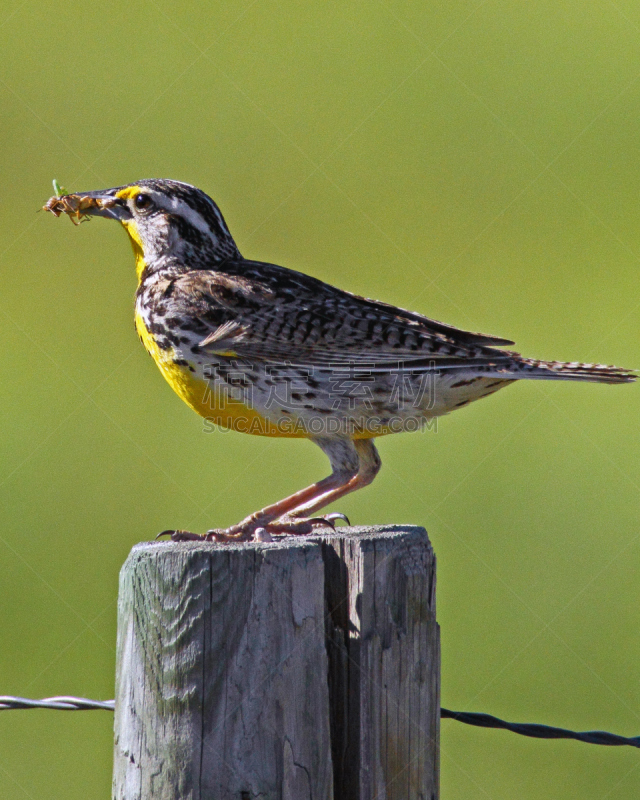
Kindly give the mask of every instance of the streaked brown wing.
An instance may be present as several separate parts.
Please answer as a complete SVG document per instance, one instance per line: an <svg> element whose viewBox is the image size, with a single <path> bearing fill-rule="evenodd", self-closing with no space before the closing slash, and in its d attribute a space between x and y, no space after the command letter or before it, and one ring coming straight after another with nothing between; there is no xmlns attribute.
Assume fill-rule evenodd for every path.
<svg viewBox="0 0 640 800"><path fill-rule="evenodd" d="M439 367L492 365L508 361L513 355L486 345L513 344L509 341L457 329L406 310L348 293L305 275L272 265L255 262L226 263L220 271L193 271L179 279L181 290L175 295L191 307L182 311L197 317L205 327L203 345L213 353L223 340L225 352L231 349L240 356L265 361L286 361L303 365L359 364L386 371L401 362L408 368L425 369Z"/></svg>

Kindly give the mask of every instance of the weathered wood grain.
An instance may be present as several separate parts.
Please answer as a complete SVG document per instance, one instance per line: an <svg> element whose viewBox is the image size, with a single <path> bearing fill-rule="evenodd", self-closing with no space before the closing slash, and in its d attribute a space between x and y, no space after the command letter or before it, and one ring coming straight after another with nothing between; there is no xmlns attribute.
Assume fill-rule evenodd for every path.
<svg viewBox="0 0 640 800"><path fill-rule="evenodd" d="M439 793L440 649L435 604L435 557L425 529L412 526L389 526L370 528L358 528L322 537L326 577L327 625L335 796L347 800L437 800Z"/></svg>
<svg viewBox="0 0 640 800"><path fill-rule="evenodd" d="M438 633L435 618L435 561L424 529L398 526L383 529L354 529L330 535L291 538L271 544L148 543L135 547L121 571L119 608L113 797L117 800L254 800L432 800L438 793L439 669Z"/></svg>

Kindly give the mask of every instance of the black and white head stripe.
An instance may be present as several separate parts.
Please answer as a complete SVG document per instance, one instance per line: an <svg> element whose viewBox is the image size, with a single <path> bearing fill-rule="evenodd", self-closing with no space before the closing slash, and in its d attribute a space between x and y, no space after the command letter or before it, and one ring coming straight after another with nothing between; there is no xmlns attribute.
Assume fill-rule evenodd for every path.
<svg viewBox="0 0 640 800"><path fill-rule="evenodd" d="M195 187L178 181L149 179L140 181L135 184L148 194L159 210L164 211L172 223L178 230L180 237L188 242L209 252L214 251L219 258L239 255L238 249L219 209L213 200L203 192Z"/></svg>

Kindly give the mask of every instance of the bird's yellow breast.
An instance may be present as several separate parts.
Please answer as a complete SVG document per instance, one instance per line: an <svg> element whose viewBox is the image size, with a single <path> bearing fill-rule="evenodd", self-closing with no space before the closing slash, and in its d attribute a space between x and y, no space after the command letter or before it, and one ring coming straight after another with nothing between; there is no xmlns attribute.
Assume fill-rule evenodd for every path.
<svg viewBox="0 0 640 800"><path fill-rule="evenodd" d="M135 320L136 330L144 346L152 357L166 380L179 397L197 413L208 420L221 427L255 435L296 438L306 438L306 434L299 430L290 430L282 429L271 422L253 408L234 399L207 381L199 377L190 370L188 365L176 363L174 348L167 350L159 348L152 333L148 329L141 315L136 311Z"/></svg>

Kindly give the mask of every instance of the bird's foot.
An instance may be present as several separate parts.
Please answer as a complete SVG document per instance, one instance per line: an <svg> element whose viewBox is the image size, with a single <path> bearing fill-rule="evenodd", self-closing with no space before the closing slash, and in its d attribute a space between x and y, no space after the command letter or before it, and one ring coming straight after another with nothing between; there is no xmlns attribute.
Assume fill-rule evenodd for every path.
<svg viewBox="0 0 640 800"><path fill-rule="evenodd" d="M259 517L246 520L227 529L211 529L205 534L198 534L182 530L169 530L161 532L156 539L166 535L174 542L197 541L238 542L253 541L268 542L273 541L273 536L286 535L305 535L313 532L315 527L328 527L335 530L334 521L339 519L350 524L345 514L334 512L322 517L307 518L288 515L268 521Z"/></svg>
<svg viewBox="0 0 640 800"><path fill-rule="evenodd" d="M328 527L335 531L335 520L343 520L347 525L351 524L345 514L334 512L324 516L311 518L307 517L297 516L294 514L283 516L273 521L262 526L266 533L272 535L305 535L311 533L317 527Z"/></svg>
<svg viewBox="0 0 640 800"><path fill-rule="evenodd" d="M166 530L158 534L154 539L157 540L164 536L168 536L172 542L201 541L218 541L222 542L235 541L251 541L253 536L245 535L244 531L234 532L240 526L234 526L234 528L224 529L212 529L203 534L199 534L183 530Z"/></svg>

